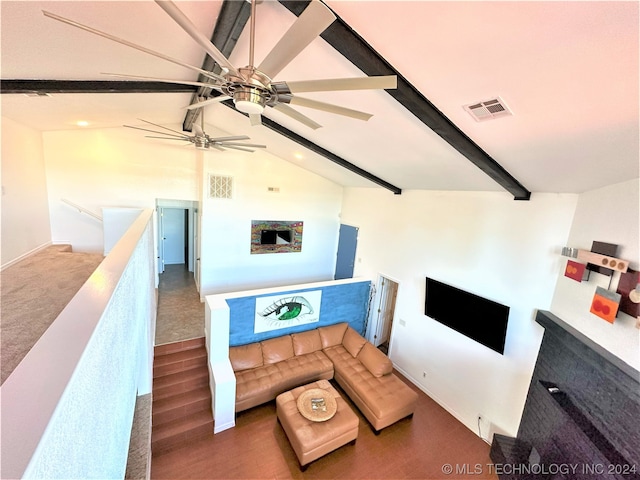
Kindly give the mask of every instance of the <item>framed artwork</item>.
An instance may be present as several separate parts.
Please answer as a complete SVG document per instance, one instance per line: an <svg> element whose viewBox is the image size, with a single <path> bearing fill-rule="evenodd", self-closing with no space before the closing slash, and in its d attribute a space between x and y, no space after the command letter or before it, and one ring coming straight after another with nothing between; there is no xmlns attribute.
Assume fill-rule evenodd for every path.
<svg viewBox="0 0 640 480"><path fill-rule="evenodd" d="M302 245L303 221L282 221L260 220L253 220L251 227L251 254L286 253L301 252Z"/></svg>
<svg viewBox="0 0 640 480"><path fill-rule="evenodd" d="M255 314L254 333L261 333L290 327L318 322L320 317L320 311L322 290L316 290L297 293L289 293L256 298L255 303Z"/></svg>
<svg viewBox="0 0 640 480"><path fill-rule="evenodd" d="M621 295L620 306L620 311L634 317L640 317L640 303L636 303L637 299L637 294L635 291L638 284L640 284L640 272L628 269L628 271L621 274L616 292Z"/></svg>
<svg viewBox="0 0 640 480"><path fill-rule="evenodd" d="M613 323L617 314L620 302L621 295L617 293L612 292L601 287L597 287L590 310L590 312L611 323Z"/></svg>

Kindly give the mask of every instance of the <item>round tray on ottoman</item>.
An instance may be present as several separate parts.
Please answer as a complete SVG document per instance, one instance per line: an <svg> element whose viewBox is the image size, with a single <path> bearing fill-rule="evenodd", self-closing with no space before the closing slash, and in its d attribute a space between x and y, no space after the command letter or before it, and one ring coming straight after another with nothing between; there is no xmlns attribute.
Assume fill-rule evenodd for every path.
<svg viewBox="0 0 640 480"><path fill-rule="evenodd" d="M303 392L297 399L297 406L300 414L309 420L316 422L322 422L328 420L334 416L337 410L337 403L333 395L326 390L319 388L313 388Z"/></svg>

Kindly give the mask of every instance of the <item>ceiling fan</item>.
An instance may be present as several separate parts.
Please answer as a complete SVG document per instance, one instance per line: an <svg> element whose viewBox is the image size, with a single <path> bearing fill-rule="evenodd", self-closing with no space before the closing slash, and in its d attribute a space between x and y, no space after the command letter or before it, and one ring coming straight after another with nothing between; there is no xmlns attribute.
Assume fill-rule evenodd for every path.
<svg viewBox="0 0 640 480"><path fill-rule="evenodd" d="M332 11L319 0L313 0L257 67L254 62L256 7L257 0L251 0L249 65L236 69L207 37L200 32L186 15L171 0L155 0L158 5L189 35L203 48L220 67L222 71L220 75L196 67L112 35L43 10L43 15L136 49L198 72L208 78L208 82L188 82L177 80L111 73L107 75L133 79L143 79L155 81L208 87L219 92L219 96L188 106L187 109L201 108L209 104L232 99L238 111L248 114L252 125L259 125L265 107L273 108L316 130L321 125L294 109L290 105L302 106L366 121L373 115L367 113L332 104L298 96L297 93L312 92L381 89L393 89L397 87L396 75L366 77L274 82L272 79L298 55L336 19Z"/></svg>
<svg viewBox="0 0 640 480"><path fill-rule="evenodd" d="M163 136L144 136L147 138L184 141L194 144L196 148L206 150L211 148L222 151L226 149L232 149L250 152L254 152L256 148L266 148L265 145L238 143L243 140L248 140L251 138L245 135L239 136L215 137L211 137L204 132L204 116L201 112L200 117L201 125L194 123L193 128L193 135L188 135L182 132L175 130L141 119L138 120L173 133L161 132L144 128L128 125L124 125L124 127L145 131L157 134Z"/></svg>

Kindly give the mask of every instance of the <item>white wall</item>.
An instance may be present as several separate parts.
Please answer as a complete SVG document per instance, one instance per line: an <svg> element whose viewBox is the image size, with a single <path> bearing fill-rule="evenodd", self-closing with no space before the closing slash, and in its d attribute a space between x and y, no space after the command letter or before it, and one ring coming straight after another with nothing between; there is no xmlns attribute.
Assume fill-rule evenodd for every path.
<svg viewBox="0 0 640 480"><path fill-rule="evenodd" d="M577 195L533 194L531 201L515 201L507 193L404 191L401 196L395 196L379 189L345 189L341 221L360 227L355 274L372 278L381 273L400 282L389 353L397 368L476 433L478 413L488 420L482 426L482 435L486 438L489 430L516 435L543 329L534 320L535 309L549 309L560 263L559 249L566 243L577 200ZM511 307L505 352L501 355L459 334L424 315L425 281L426 275Z"/></svg>
<svg viewBox="0 0 640 480"><path fill-rule="evenodd" d="M2 181L1 214L2 230L0 252L0 264L4 266L38 248L51 243L51 233L44 161L42 136L40 132L4 117L1 122L2 132L1 164Z"/></svg>
<svg viewBox="0 0 640 480"><path fill-rule="evenodd" d="M566 246L587 250L591 249L592 241L596 240L619 245L617 256L630 262L630 268L637 271L640 265L640 225L640 195L639 188L640 180L636 179L587 192L580 195L575 216ZM611 279L611 291L616 291L620 274L615 272L613 278L591 272L588 282L579 283L564 276L565 258L558 272L557 284L551 308L553 313L636 369L640 371L640 348L639 343L640 331L635 328L636 319L626 314L620 312L612 325L589 312L596 286L608 288Z"/></svg>
<svg viewBox="0 0 640 480"><path fill-rule="evenodd" d="M201 297L210 294L299 283L332 280L334 272L340 209L343 189L334 183L266 153L225 152L219 155L204 155L204 198L202 204L201 262ZM302 251L295 253L265 254L250 254L251 220L304 221ZM232 199L208 199L208 174L233 176L234 188ZM268 192L268 187L279 187L279 193Z"/></svg>
<svg viewBox="0 0 640 480"><path fill-rule="evenodd" d="M109 254L3 384L0 388L2 403L2 477L31 479L123 479L125 474L136 396L151 393L152 384L153 347L156 313L156 298L153 282L154 260L151 221L153 211L147 210L141 214Z"/></svg>
<svg viewBox="0 0 640 480"><path fill-rule="evenodd" d="M71 243L76 251L103 253L103 234L101 222L61 202L60 198L64 198L99 215L103 207L129 207L154 208L157 198L197 201L196 149L146 139L138 133L124 128L113 128L47 132L43 134L48 193L51 216L51 233L54 243Z"/></svg>
<svg viewBox="0 0 640 480"><path fill-rule="evenodd" d="M104 207L130 207L153 208L157 199L199 201L203 191L205 196L200 213L201 249L199 253L201 276L200 295L303 282L328 280L333 278L342 187L264 152L204 152L191 148L150 140L124 128L44 132L44 150L53 242L70 242L76 251L103 252L102 223L61 202L62 197L97 214ZM304 220L302 252L289 254L249 255L251 220ZM233 176L235 185L234 198L230 200L207 199L208 173ZM267 186L280 187L280 193L268 193Z"/></svg>

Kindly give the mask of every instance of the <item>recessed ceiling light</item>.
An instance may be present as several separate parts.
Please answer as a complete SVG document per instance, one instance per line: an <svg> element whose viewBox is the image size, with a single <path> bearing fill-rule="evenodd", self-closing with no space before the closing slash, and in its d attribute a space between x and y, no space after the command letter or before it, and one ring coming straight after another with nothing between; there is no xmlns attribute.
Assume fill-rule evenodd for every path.
<svg viewBox="0 0 640 480"><path fill-rule="evenodd" d="M89 126L89 122L87 121L81 120L76 122L76 125L80 127L85 127Z"/></svg>
<svg viewBox="0 0 640 480"><path fill-rule="evenodd" d="M299 160L302 160L304 157L301 153L297 152L294 155L295 158Z"/></svg>

